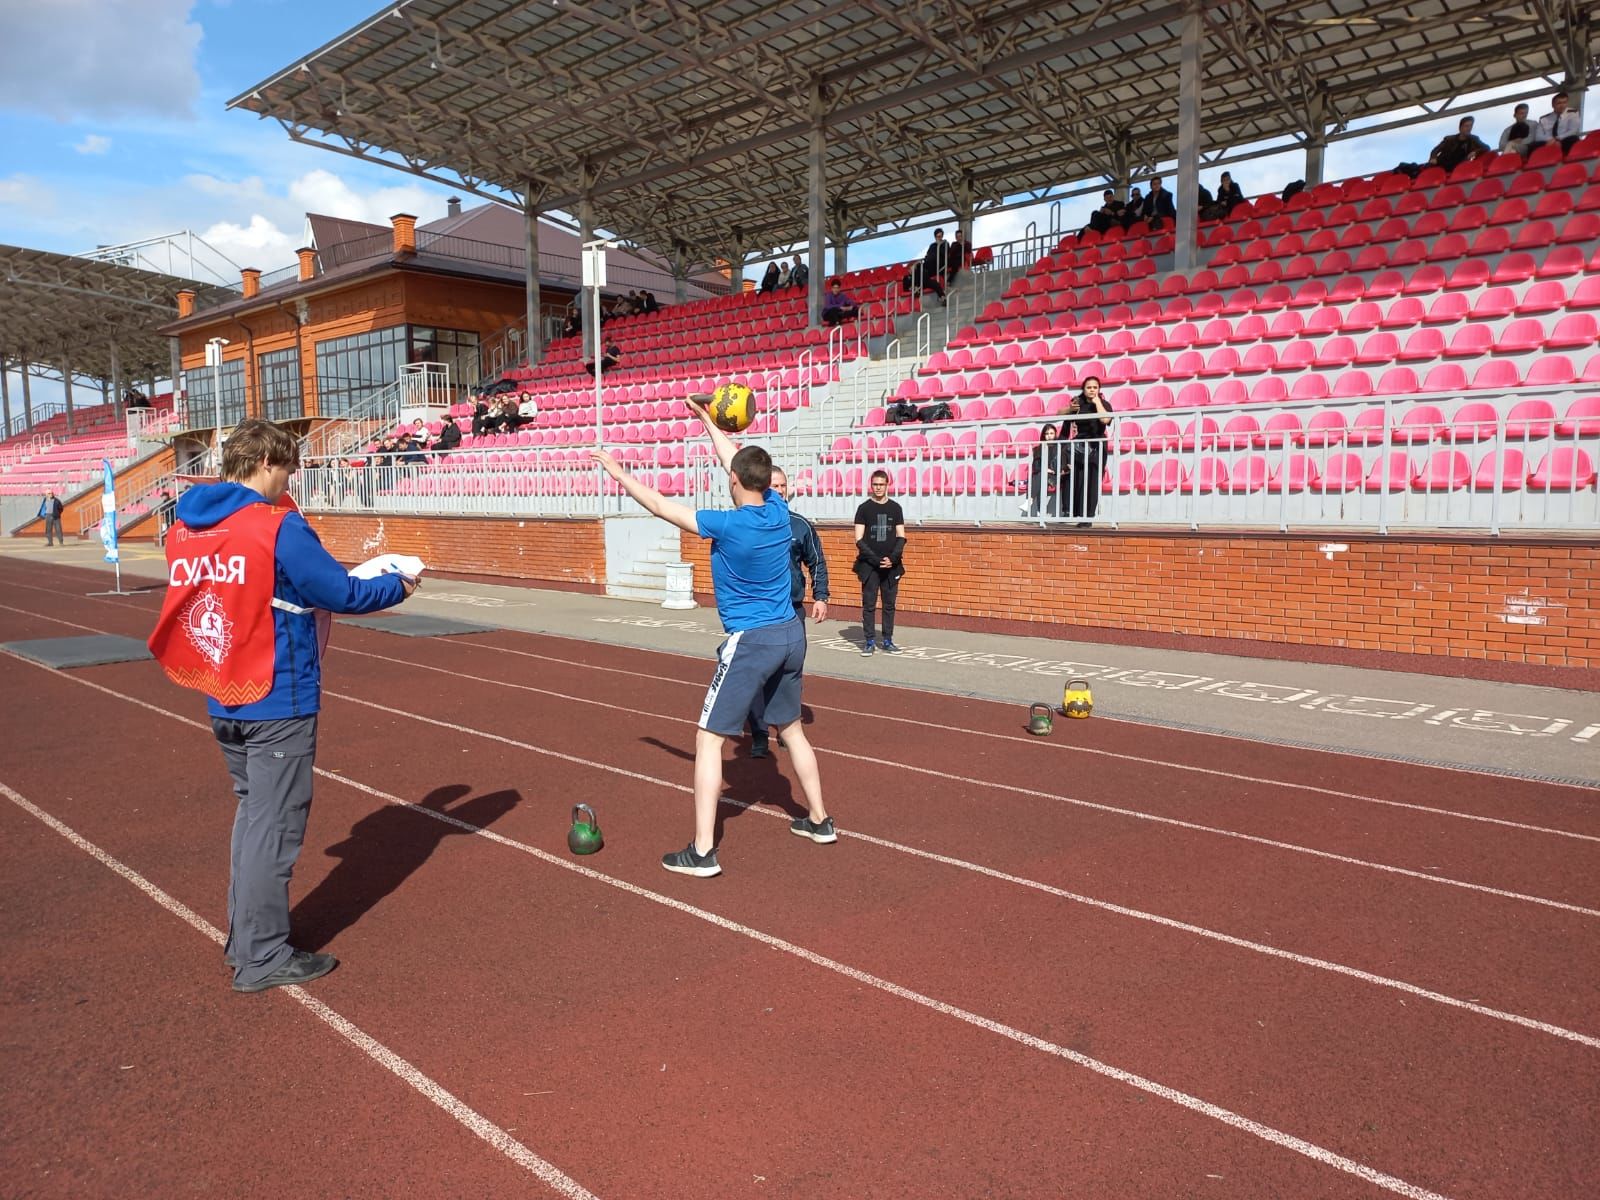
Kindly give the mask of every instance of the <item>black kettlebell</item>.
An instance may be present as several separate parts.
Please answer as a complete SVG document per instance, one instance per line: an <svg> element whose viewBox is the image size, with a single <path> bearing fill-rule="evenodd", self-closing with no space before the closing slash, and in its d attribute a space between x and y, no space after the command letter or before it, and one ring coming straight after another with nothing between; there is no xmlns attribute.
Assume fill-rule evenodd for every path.
<svg viewBox="0 0 1600 1200"><path fill-rule="evenodd" d="M1051 706L1047 703L1041 702L1035 702L1030 707L1030 717L1027 729L1029 733L1038 736L1049 736L1053 729L1053 715Z"/></svg>
<svg viewBox="0 0 1600 1200"><path fill-rule="evenodd" d="M572 809L572 823L567 839L570 851L577 855L586 855L596 853L603 846L603 839L593 810L586 804L577 804Z"/></svg>

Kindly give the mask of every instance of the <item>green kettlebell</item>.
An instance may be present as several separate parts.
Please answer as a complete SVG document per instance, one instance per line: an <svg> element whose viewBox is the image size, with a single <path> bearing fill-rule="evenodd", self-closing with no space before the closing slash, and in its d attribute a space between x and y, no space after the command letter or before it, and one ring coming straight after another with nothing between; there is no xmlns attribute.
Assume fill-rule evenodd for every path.
<svg viewBox="0 0 1600 1200"><path fill-rule="evenodd" d="M1028 725L1028 733L1038 736L1049 736L1053 729L1053 714L1051 706L1047 703L1041 702L1035 702L1030 707L1030 717Z"/></svg>
<svg viewBox="0 0 1600 1200"><path fill-rule="evenodd" d="M586 855L595 853L602 848L603 840L594 812L587 804L577 804L572 809L572 825L567 838L570 851L577 855Z"/></svg>

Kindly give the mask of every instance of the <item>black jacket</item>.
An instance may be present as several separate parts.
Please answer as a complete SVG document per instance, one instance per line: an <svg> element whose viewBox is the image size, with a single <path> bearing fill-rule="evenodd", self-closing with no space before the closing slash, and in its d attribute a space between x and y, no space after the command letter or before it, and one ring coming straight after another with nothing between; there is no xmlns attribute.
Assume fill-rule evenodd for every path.
<svg viewBox="0 0 1600 1200"><path fill-rule="evenodd" d="M802 566L811 573L812 593L814 600L828 601L830 593L827 565L816 530L808 519L791 511L791 601L798 606L805 600L805 576Z"/></svg>

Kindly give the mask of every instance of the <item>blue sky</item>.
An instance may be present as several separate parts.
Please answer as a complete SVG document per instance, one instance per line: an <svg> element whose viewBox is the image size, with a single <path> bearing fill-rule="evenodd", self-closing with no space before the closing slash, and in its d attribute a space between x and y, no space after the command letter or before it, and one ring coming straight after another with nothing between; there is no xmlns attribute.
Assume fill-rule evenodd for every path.
<svg viewBox="0 0 1600 1200"><path fill-rule="evenodd" d="M449 190L393 170L292 143L277 124L225 109L227 99L380 11L374 0L0 0L0 242L70 253L191 229L226 258L210 265L235 280L234 265L270 270L289 264L304 239L306 211L381 222L401 210L428 220L443 215ZM1404 160L1422 160L1454 117L1408 129L1334 144L1327 154L1328 178L1368 173ZM1276 190L1303 173L1303 155L1293 152L1233 168L1249 195ZM918 231L859 245L850 254L856 268L920 254L929 234ZM975 241L985 245L1014 238L1042 211L1019 211L980 218ZM1505 104L1485 104L1477 131L1491 143L1506 120ZM1074 229L1085 221L1092 200L1067 201L1062 225Z"/></svg>

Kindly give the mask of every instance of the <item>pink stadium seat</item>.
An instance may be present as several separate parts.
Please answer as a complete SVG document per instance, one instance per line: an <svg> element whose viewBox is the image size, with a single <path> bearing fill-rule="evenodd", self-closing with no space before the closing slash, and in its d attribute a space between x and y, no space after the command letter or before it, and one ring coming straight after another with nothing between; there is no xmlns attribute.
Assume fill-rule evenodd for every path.
<svg viewBox="0 0 1600 1200"><path fill-rule="evenodd" d="M1465 453L1455 450L1438 450L1433 453L1412 481L1412 485L1415 489L1428 492L1451 491L1467 487L1472 479L1472 467Z"/></svg>
<svg viewBox="0 0 1600 1200"><path fill-rule="evenodd" d="M1261 430L1255 418L1247 414L1239 414L1227 419L1218 437L1218 446L1227 449L1246 449L1254 445L1256 437Z"/></svg>
<svg viewBox="0 0 1600 1200"><path fill-rule="evenodd" d="M1532 399L1515 403L1506 415L1505 436L1507 440L1525 441L1549 437L1553 431L1556 419L1556 410L1549 401L1542 399Z"/></svg>
<svg viewBox="0 0 1600 1200"><path fill-rule="evenodd" d="M1266 487L1270 472L1268 460L1260 454L1247 454L1235 461L1229 469L1226 482L1219 481L1218 490L1234 494L1244 494L1262 491Z"/></svg>
<svg viewBox="0 0 1600 1200"><path fill-rule="evenodd" d="M1315 347L1314 364L1318 369L1342 369L1354 362L1358 347L1352 338L1342 335L1327 339L1320 347Z"/></svg>
<svg viewBox="0 0 1600 1200"><path fill-rule="evenodd" d="M1542 322L1529 318L1520 318L1507 325L1494 340L1494 349L1496 353L1525 353L1543 348L1547 336Z"/></svg>
<svg viewBox="0 0 1600 1200"><path fill-rule="evenodd" d="M1182 477L1182 468L1178 459L1169 457L1157 461L1150 466L1142 483L1138 485L1138 490L1147 494L1165 494L1177 491L1181 485Z"/></svg>
<svg viewBox="0 0 1600 1200"><path fill-rule="evenodd" d="M1555 226L1549 220L1532 220L1519 228L1512 242L1513 248L1520 250L1537 250L1553 245L1556 238Z"/></svg>
<svg viewBox="0 0 1600 1200"><path fill-rule="evenodd" d="M1489 277L1490 281L1496 284L1511 284L1520 283L1533 277L1538 266L1530 253L1516 252L1506 256L1495 266ZM1581 270L1582 260L1581 251L1578 251L1578 266ZM1575 248L1563 247L1562 251L1575 250ZM1456 285L1452 276L1452 286Z"/></svg>
<svg viewBox="0 0 1600 1200"><path fill-rule="evenodd" d="M1206 457L1201 459L1196 470L1192 472L1185 469L1182 479L1181 490L1187 493L1208 493L1227 490L1229 485L1229 472L1226 464L1223 460L1213 457Z"/></svg>
<svg viewBox="0 0 1600 1200"><path fill-rule="evenodd" d="M1521 386L1521 374L1514 362L1503 360L1492 360L1481 365L1475 372L1469 384L1471 390L1501 390Z"/></svg>
<svg viewBox="0 0 1600 1200"><path fill-rule="evenodd" d="M1429 442L1447 429L1447 423L1442 412L1436 405L1421 404L1413 407L1404 413L1391 435L1395 444L1413 444Z"/></svg>
<svg viewBox="0 0 1600 1200"><path fill-rule="evenodd" d="M1530 387L1560 387L1569 385L1575 381L1576 377L1571 361L1565 355L1551 355L1536 360L1526 376L1525 384Z"/></svg>
<svg viewBox="0 0 1600 1200"><path fill-rule="evenodd" d="M1312 489L1325 493L1342 493L1356 490L1362 487L1365 476L1365 468L1360 455L1352 452L1330 454L1323 466L1318 487Z"/></svg>
<svg viewBox="0 0 1600 1200"><path fill-rule="evenodd" d="M1597 478L1593 461L1587 452L1576 447L1558 446L1547 453L1528 479L1528 487L1544 491L1579 490L1593 486Z"/></svg>
<svg viewBox="0 0 1600 1200"><path fill-rule="evenodd" d="M1138 407L1142 410L1158 410L1172 407L1174 402L1173 394L1170 388L1163 384L1158 384L1144 390L1139 397Z"/></svg>
<svg viewBox="0 0 1600 1200"><path fill-rule="evenodd" d="M1367 372L1362 370L1343 371L1336 377L1333 392L1333 397L1343 399L1368 397L1373 394L1373 382Z"/></svg>
<svg viewBox="0 0 1600 1200"><path fill-rule="evenodd" d="M1592 348L1600 338L1600 332L1595 317L1588 313L1574 313L1561 318L1546 338L1544 344L1545 348L1572 348L1585 349Z"/></svg>
<svg viewBox="0 0 1600 1200"><path fill-rule="evenodd" d="M1511 248L1511 239L1506 227L1490 227L1482 230L1475 235L1467 253L1475 257L1485 258L1504 253Z"/></svg>
<svg viewBox="0 0 1600 1200"><path fill-rule="evenodd" d="M1399 357L1400 349L1398 340L1394 334L1385 331L1369 335L1354 358L1353 362L1366 365L1383 365L1393 362Z"/></svg>
<svg viewBox="0 0 1600 1200"><path fill-rule="evenodd" d="M1299 414L1294 412L1279 412L1269 417L1254 440L1255 444L1258 448L1275 448L1287 443L1298 442L1302 436L1302 427Z"/></svg>
<svg viewBox="0 0 1600 1200"><path fill-rule="evenodd" d="M1327 399L1330 389L1327 376L1316 374L1306 374L1295 379L1290 394L1290 400L1298 402L1311 402Z"/></svg>
<svg viewBox="0 0 1600 1200"><path fill-rule="evenodd" d="M1352 306L1338 321L1338 329L1346 334L1371 332L1382 322L1387 319L1384 312L1377 303L1370 301L1362 301ZM1391 312L1406 304L1413 306L1420 310L1420 302L1408 299L1397 301L1391 307ZM1316 315L1329 311L1337 318L1337 310L1319 309ZM1414 321L1402 321L1402 324L1414 324Z"/></svg>
<svg viewBox="0 0 1600 1200"><path fill-rule="evenodd" d="M1175 402L1177 407L1201 407L1207 405L1211 402L1210 388L1206 384L1199 382L1193 382L1183 386L1177 394Z"/></svg>
<svg viewBox="0 0 1600 1200"><path fill-rule="evenodd" d="M1211 402L1213 406L1238 406L1249 402L1248 390L1241 379L1228 379L1216 385L1213 390Z"/></svg>
<svg viewBox="0 0 1600 1200"><path fill-rule="evenodd" d="M1277 376L1266 376L1255 381L1250 389L1249 404L1281 404L1287 400L1287 386L1282 378Z"/></svg>
<svg viewBox="0 0 1600 1200"><path fill-rule="evenodd" d="M1518 449L1509 449L1501 451L1490 451L1482 457L1470 483L1474 490L1485 491L1494 491L1498 485L1500 491L1513 491L1522 489L1527 474L1524 453Z"/></svg>
<svg viewBox="0 0 1600 1200"><path fill-rule="evenodd" d="M1117 445L1119 453L1125 454L1145 450L1147 446L1141 426L1136 422L1126 418L1121 418L1116 422L1117 436Z"/></svg>
<svg viewBox="0 0 1600 1200"><path fill-rule="evenodd" d="M1416 330L1410 334L1397 356L1401 361L1429 361L1442 357L1445 347L1443 336L1439 330L1425 327Z"/></svg>
<svg viewBox="0 0 1600 1200"><path fill-rule="evenodd" d="M1473 323L1464 325L1457 329L1443 352L1444 356L1450 358L1476 357L1491 353L1495 348L1495 336L1493 331L1487 324Z"/></svg>
<svg viewBox="0 0 1600 1200"><path fill-rule="evenodd" d="M1195 449L1198 422L1198 435L1202 449L1211 449L1215 447L1220 431L1217 421L1210 417L1190 419L1183 428L1180 444L1181 449L1191 451Z"/></svg>
<svg viewBox="0 0 1600 1200"><path fill-rule="evenodd" d="M1600 237L1600 216L1591 211L1576 214L1566 222L1557 238L1558 244L1586 244ZM1600 202L1595 206L1600 209Z"/></svg>
<svg viewBox="0 0 1600 1200"><path fill-rule="evenodd" d="M1449 289L1469 289L1482 287L1489 281L1490 275L1488 266L1482 259L1472 258L1459 263L1450 273L1444 286ZM1516 282L1527 275L1514 278L1501 279L1496 278L1495 282ZM1509 258L1496 267L1497 273L1505 269ZM1522 254L1521 259L1526 261L1531 272L1531 257Z"/></svg>
<svg viewBox="0 0 1600 1200"><path fill-rule="evenodd" d="M1463 368L1457 363L1440 363L1429 369L1417 390L1425 392L1461 392L1467 389L1467 380Z"/></svg>
<svg viewBox="0 0 1600 1200"><path fill-rule="evenodd" d="M1182 436L1177 422L1169 418L1158 418L1149 424L1145 437L1146 448L1152 451L1170 451L1178 448Z"/></svg>
<svg viewBox="0 0 1600 1200"><path fill-rule="evenodd" d="M1117 472L1113 483L1109 478L1103 480L1103 490L1112 491L1124 495L1129 494L1143 487L1146 473L1144 464L1136 459L1120 459L1117 465Z"/></svg>
<svg viewBox="0 0 1600 1200"><path fill-rule="evenodd" d="M1551 280L1536 283L1530 286L1516 305L1515 310L1519 315L1542 314L1556 311L1566 306L1568 299L1566 285L1558 281ZM1494 291L1507 291L1510 289L1490 289Z"/></svg>
<svg viewBox="0 0 1600 1200"><path fill-rule="evenodd" d="M1600 433L1600 396L1580 396L1571 403L1562 419L1555 427L1555 431L1559 436L1566 437L1592 436Z"/></svg>
<svg viewBox="0 0 1600 1200"><path fill-rule="evenodd" d="M1372 463L1363 486L1367 492L1398 492L1407 490L1417 473L1415 465L1406 451L1391 450L1379 455Z"/></svg>
<svg viewBox="0 0 1600 1200"><path fill-rule="evenodd" d="M1443 268L1435 264L1418 267L1405 282L1402 289L1405 295L1420 295L1442 290L1446 286L1447 277Z"/></svg>
<svg viewBox="0 0 1600 1200"><path fill-rule="evenodd" d="M1343 411L1336 409L1315 413L1307 423L1303 434L1300 440L1301 444L1312 447L1320 447L1330 445L1343 445L1348 431L1347 422Z"/></svg>
<svg viewBox="0 0 1600 1200"><path fill-rule="evenodd" d="M1498 417L1494 406L1486 403L1475 402L1462 405L1453 416L1449 429L1441 431L1439 440L1455 443L1464 443L1491 440L1495 435L1498 425Z"/></svg>
<svg viewBox="0 0 1600 1200"><path fill-rule="evenodd" d="M1269 492L1297 492L1316 489L1320 482L1320 475L1316 462L1311 456L1301 453L1289 454L1286 461L1272 470L1267 485Z"/></svg>
<svg viewBox="0 0 1600 1200"><path fill-rule="evenodd" d="M1259 344L1249 348L1244 356L1240 370L1251 374L1270 371L1276 369L1278 362L1278 351L1270 344Z"/></svg>
<svg viewBox="0 0 1600 1200"><path fill-rule="evenodd" d="M1539 279L1559 279L1582 273L1585 269L1583 249L1575 245L1561 245L1550 249L1534 272Z"/></svg>

